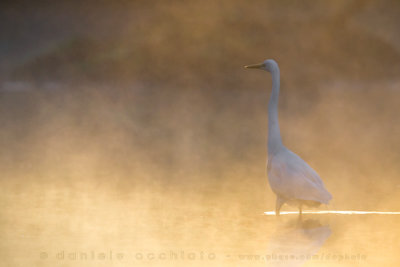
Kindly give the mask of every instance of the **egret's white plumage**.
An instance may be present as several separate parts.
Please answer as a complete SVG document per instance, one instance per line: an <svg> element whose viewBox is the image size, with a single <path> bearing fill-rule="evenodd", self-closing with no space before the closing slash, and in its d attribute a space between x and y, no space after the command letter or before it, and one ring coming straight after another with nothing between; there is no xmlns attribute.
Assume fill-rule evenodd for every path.
<svg viewBox="0 0 400 267"><path fill-rule="evenodd" d="M285 203L299 207L300 215L303 205L315 207L320 205L321 203L328 204L332 197L330 193L326 190L322 181L318 174L303 160L297 155L288 149L282 144L278 119L278 102L280 86L280 73L278 65L274 60L270 59L260 64L246 66L246 68L255 68L265 70L271 73L272 77L272 90L268 108L268 158L267 171L270 187L277 196L276 205L276 215L279 215L280 208Z"/></svg>

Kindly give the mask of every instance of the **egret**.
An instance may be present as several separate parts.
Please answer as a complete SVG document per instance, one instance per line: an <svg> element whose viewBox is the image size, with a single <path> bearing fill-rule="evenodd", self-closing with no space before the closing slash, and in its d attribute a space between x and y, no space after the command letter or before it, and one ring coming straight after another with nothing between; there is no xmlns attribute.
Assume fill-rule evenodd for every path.
<svg viewBox="0 0 400 267"><path fill-rule="evenodd" d="M302 206L317 207L322 203L327 205L332 198L330 193L326 190L322 180L316 172L303 160L297 155L285 147L282 143L278 119L278 102L280 87L280 72L278 64L273 59L267 59L263 63L245 66L245 68L254 69L260 69L270 72L272 76L272 90L268 106L268 152L267 173L270 186L272 190L276 195L275 215L279 216L281 207L285 203L299 208L299 215L302 215Z"/></svg>

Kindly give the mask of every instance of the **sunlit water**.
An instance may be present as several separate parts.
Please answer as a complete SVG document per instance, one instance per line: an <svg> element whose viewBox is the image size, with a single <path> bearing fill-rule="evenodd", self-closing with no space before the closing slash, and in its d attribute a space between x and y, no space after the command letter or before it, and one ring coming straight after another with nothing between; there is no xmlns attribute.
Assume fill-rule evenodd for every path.
<svg viewBox="0 0 400 267"><path fill-rule="evenodd" d="M352 210L346 211L331 210L313 211L309 211L305 210L307 211L302 211L303 214L331 214L352 215L365 215L369 214L382 215L400 215L400 212L380 211L350 211ZM297 214L300 212L290 211L284 211L279 213L281 215ZM275 215L275 211L268 211L263 213L266 215Z"/></svg>
<svg viewBox="0 0 400 267"><path fill-rule="evenodd" d="M132 194L124 197L102 191L93 191L47 188L43 192L39 186L31 188L30 192L15 193L5 191L1 194L3 215L1 219L1 255L5 266L303 266L396 266L400 261L397 250L400 239L400 217L398 213L366 212L321 211L305 212L301 220L291 212L282 212L283 217L266 216L261 213L235 213L230 210L193 208L169 207L149 207L139 201L141 196Z"/></svg>

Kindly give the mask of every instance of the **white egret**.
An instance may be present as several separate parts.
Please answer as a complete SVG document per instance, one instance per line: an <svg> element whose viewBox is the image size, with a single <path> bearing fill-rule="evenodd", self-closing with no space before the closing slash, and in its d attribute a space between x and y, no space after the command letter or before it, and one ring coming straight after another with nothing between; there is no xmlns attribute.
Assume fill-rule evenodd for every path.
<svg viewBox="0 0 400 267"><path fill-rule="evenodd" d="M278 102L280 86L280 73L278 65L273 59L267 59L263 63L245 66L245 68L251 68L265 70L271 73L272 77L272 90L268 107L268 154L267 173L270 186L272 190L277 196L276 201L275 213L279 216L281 206L285 203L299 208L299 214L302 215L302 206L316 207L323 203L328 204L332 197L330 193L326 190L322 181L318 174L303 160L297 155L285 147L282 143L278 119Z"/></svg>

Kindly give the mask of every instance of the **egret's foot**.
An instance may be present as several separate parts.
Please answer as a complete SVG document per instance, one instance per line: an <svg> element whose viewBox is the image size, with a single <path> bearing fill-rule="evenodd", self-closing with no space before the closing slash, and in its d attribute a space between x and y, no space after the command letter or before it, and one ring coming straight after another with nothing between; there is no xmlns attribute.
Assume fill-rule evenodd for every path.
<svg viewBox="0 0 400 267"><path fill-rule="evenodd" d="M303 216L302 213L302 205L300 205L299 208L299 218L298 216L299 221L302 221Z"/></svg>
<svg viewBox="0 0 400 267"><path fill-rule="evenodd" d="M276 216L280 216L280 210L282 206L285 202L285 200L277 195L276 204L275 212Z"/></svg>

